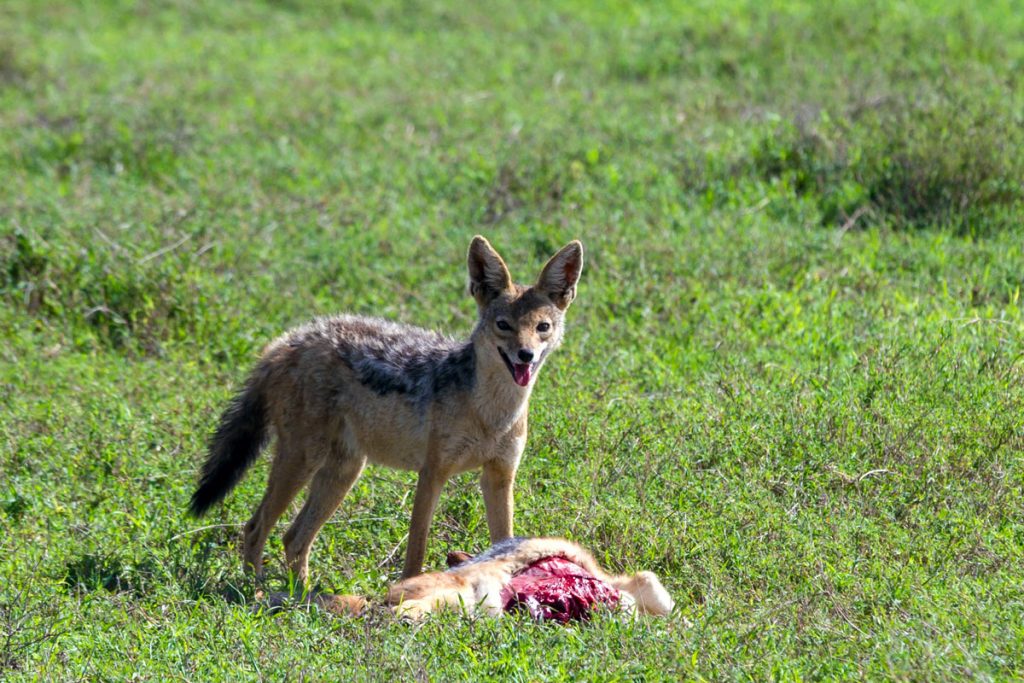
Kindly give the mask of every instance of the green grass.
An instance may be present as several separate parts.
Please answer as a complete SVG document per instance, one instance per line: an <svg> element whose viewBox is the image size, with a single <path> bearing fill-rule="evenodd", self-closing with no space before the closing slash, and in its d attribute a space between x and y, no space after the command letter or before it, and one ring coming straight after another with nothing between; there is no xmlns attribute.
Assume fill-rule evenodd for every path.
<svg viewBox="0 0 1024 683"><path fill-rule="evenodd" d="M0 6L0 617L0 679L221 679L796 680L800 679L1003 680L1024 677L1024 229L1024 15L1016 3L702 2L675 3L195 2L184 0L88 3L11 0ZM464 288L465 249L475 232L488 235L521 281L530 281L554 248L582 238L588 257L565 344L540 375L517 490L517 533L579 539L615 570L651 569L661 576L680 607L671 619L630 623L610 618L571 628L445 616L414 627L375 611L365 619L337 618L296 607L272 614L253 611L254 587L241 570L237 529L257 502L266 473L265 459L210 519L193 520L184 513L214 420L268 339L315 314L353 310L467 334L475 313ZM313 548L313 580L326 589L379 596L400 571L413 476L376 468L366 473ZM487 537L475 475L449 482L432 529L428 563L436 569L448 548L480 549ZM285 588L279 532L270 541L272 587Z"/></svg>

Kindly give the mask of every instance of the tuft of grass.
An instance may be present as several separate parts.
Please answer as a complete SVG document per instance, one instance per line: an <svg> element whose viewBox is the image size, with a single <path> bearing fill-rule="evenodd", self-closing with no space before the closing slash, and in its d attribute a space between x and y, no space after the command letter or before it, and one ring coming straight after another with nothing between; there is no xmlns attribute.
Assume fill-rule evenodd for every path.
<svg viewBox="0 0 1024 683"><path fill-rule="evenodd" d="M1024 198L1023 166L1015 151L1023 141L1013 112L1003 107L996 109L946 96L936 104L900 103L835 121L825 111L814 121L780 122L758 141L750 156L750 173L768 182L781 182L818 205L824 225L884 224L897 229L941 226L959 233L980 234L1009 228ZM744 171L734 166L731 173Z"/></svg>

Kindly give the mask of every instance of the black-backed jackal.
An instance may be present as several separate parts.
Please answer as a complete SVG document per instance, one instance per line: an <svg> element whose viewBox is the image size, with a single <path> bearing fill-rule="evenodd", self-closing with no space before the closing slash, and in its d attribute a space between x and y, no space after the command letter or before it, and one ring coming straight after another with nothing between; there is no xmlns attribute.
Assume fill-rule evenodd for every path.
<svg viewBox="0 0 1024 683"><path fill-rule="evenodd" d="M454 474L479 468L491 543L513 536L513 483L526 440L528 403L537 371L562 338L564 313L574 298L583 263L582 244L571 241L548 261L533 286L515 285L503 260L484 237L476 236L469 247L468 260L470 292L477 302L479 319L468 341L456 341L431 331L374 318L349 316L321 318L290 331L270 344L244 386L225 411L211 442L199 485L191 500L191 511L199 516L226 496L276 433L276 451L263 500L244 528L243 551L245 565L261 575L263 550L269 531L303 487L310 484L307 500L283 538L287 565L299 581L307 580L309 551L319 531L344 498L368 462L418 472L403 578L421 572L431 519L443 484Z"/></svg>

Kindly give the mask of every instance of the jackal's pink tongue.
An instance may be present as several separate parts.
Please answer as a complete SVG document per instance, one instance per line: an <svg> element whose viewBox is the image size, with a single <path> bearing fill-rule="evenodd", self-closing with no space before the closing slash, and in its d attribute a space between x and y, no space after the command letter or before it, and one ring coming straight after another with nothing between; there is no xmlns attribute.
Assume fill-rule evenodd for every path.
<svg viewBox="0 0 1024 683"><path fill-rule="evenodd" d="M520 387L525 387L529 384L531 377L531 368L530 364L513 363L514 380Z"/></svg>

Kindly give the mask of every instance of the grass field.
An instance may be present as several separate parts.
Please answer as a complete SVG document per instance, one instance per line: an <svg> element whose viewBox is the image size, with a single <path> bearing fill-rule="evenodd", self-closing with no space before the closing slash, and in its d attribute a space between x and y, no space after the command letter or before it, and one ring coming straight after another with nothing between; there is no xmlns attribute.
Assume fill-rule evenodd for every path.
<svg viewBox="0 0 1024 683"><path fill-rule="evenodd" d="M254 2L6 0L0 7L0 643L0 680L697 680L1004 680L1024 678L1024 105L1024 13L1015 2L650 2ZM564 345L541 372L531 408L531 433L517 483L517 534L566 536L585 543L615 570L653 569L679 603L672 619L631 623L608 617L572 628L444 616L413 627L376 610L363 619L338 618L297 607L270 614L253 609L254 586L242 571L237 538L265 483L265 459L212 517L196 521L184 513L206 442L220 411L268 339L314 315L350 310L468 334L476 312L465 288L465 249L475 233L488 235L521 281L531 281L547 256L572 237L584 240L588 258ZM313 548L312 580L323 589L377 595L400 573L414 475L376 468L366 473ZM447 549L481 549L488 536L475 474L449 482L433 525L427 565L438 568ZM268 545L272 588L285 588L279 529Z"/></svg>

